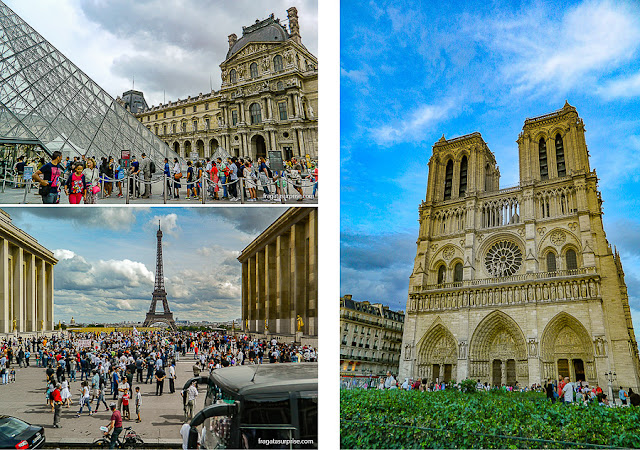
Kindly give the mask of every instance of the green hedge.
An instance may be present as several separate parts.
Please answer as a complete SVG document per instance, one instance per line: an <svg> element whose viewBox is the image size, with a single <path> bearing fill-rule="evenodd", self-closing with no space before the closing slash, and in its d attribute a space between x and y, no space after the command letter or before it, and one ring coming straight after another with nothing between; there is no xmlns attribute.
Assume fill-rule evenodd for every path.
<svg viewBox="0 0 640 450"><path fill-rule="evenodd" d="M577 447L570 442L630 448L640 448L640 408L609 408L592 404L588 406L552 404L542 394L530 392L480 392L469 394L451 390L431 392L392 390L355 390L341 390L340 398L341 410L341 444L343 448L558 448ZM496 435L525 438L520 440L501 437ZM550 444L535 439L558 441ZM415 427L427 428L446 431L422 430Z"/></svg>

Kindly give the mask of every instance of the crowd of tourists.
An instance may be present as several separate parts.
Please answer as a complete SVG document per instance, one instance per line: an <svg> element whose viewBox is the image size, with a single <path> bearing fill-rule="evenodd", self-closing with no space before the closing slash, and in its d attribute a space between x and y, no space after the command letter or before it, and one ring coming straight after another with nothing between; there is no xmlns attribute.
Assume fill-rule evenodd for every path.
<svg viewBox="0 0 640 450"><path fill-rule="evenodd" d="M290 362L294 363L315 362L318 356L315 347L289 344L273 340L258 339L246 334L229 335L217 332L136 331L135 327L132 331L84 333L63 332L49 337L11 337L0 340L0 366L3 384L15 381L15 368L35 367L42 370L45 384L43 401L54 414L54 427L60 427L61 408L78 408L74 415L79 418L83 413L94 415L103 407L106 412L112 409L107 402L113 401L124 420L142 421L142 385L151 384L151 389L144 388L146 395L174 394L178 390L182 393L186 421L190 420L194 412L197 389L189 387L183 391L177 385L176 363L185 358L194 360L191 369L196 377L215 369L237 365ZM165 392L165 380L169 388Z"/></svg>
<svg viewBox="0 0 640 450"><path fill-rule="evenodd" d="M134 155L125 165L113 157L104 157L100 160L84 156L63 159L62 153L56 150L47 164L42 160L34 168L33 181L37 182L43 204L59 204L61 193L65 194L71 204L95 204L100 197L124 197L128 188L130 198L149 199L152 194L152 185L160 179L152 180L161 170L167 184L160 195L172 199L179 199L186 189L186 200L201 200L204 194L211 200L228 200L234 203L244 197L248 203L258 201L258 191L262 191L261 200L275 202L290 199L302 201L306 198L317 198L318 170L317 165L305 159L292 158L283 162L283 170L272 170L266 159L261 157L255 162L248 158L228 157L225 162L221 157L186 162L186 167L182 167L178 158L164 160L164 167L156 168L154 162L143 152L139 161ZM23 157L19 157L15 170L20 178L26 164ZM312 194L306 194L302 191L304 186L312 186ZM16 181L17 187L22 185Z"/></svg>
<svg viewBox="0 0 640 450"><path fill-rule="evenodd" d="M594 402L604 406L616 406L616 402L611 402L607 395L599 385L591 386L585 382L570 382L569 377L560 377L556 380L548 379L544 385L534 384L527 386L520 385L517 381L512 385L490 385L490 383L477 380L476 385L476 390L481 391L534 392L545 393L548 399L553 403L557 401L564 403L587 404ZM344 377L341 381L341 388L349 389L358 388L364 389L415 390L430 392L452 389L461 390L462 383L441 381L431 382L425 378L406 378L401 383L388 371L385 377ZM640 406L640 395L634 392L632 388L619 387L618 392L619 404L623 406L629 405L634 406Z"/></svg>

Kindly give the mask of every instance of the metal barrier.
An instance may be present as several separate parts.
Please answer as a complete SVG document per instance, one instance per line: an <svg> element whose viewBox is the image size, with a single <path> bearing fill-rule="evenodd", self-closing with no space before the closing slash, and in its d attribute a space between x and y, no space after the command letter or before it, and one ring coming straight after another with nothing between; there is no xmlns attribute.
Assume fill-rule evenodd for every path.
<svg viewBox="0 0 640 450"><path fill-rule="evenodd" d="M341 418L341 434L345 434L350 433L342 431L342 423L357 425L358 431L362 431L362 427L370 427L398 429L402 429L419 433L442 433L443 439L430 447L434 448L458 448L459 446L455 438L461 435L489 439L492 445L488 448L585 448L606 449L615 449L619 447L596 444L546 439L483 433L479 432L423 427L411 425L366 422ZM487 443L479 440L475 443L479 446L473 448L487 448ZM421 448L420 441L415 439L411 448ZM514 442L515 447L509 447L509 442ZM530 443L535 445L529 446Z"/></svg>

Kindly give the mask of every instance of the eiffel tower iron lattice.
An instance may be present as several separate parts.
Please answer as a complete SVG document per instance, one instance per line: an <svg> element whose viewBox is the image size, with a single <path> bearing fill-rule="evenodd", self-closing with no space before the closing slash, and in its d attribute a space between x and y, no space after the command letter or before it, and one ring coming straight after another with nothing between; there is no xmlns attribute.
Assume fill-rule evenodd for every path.
<svg viewBox="0 0 640 450"><path fill-rule="evenodd" d="M68 59L0 0L0 142L29 142L41 147L44 151L50 154L57 150L68 156L84 155L98 158L112 156L119 157L120 150L128 150L137 157L144 152L155 162L156 167L163 167L164 157L172 159L179 156L88 76Z"/></svg>
<svg viewBox="0 0 640 450"><path fill-rule="evenodd" d="M174 330L177 329L173 315L169 308L164 282L163 267L162 244L162 232L159 224L157 235L157 248L156 269L156 273L151 305L142 326L147 327L160 322L164 323ZM162 301L163 313L157 313L156 309L158 301Z"/></svg>

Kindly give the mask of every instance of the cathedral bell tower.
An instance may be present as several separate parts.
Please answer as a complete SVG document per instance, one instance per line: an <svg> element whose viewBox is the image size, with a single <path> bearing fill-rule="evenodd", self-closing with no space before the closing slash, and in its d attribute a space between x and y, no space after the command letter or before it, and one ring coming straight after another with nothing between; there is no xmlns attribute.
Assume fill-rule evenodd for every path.
<svg viewBox="0 0 640 450"><path fill-rule="evenodd" d="M543 181L557 179L578 174L590 173L588 153L584 134L585 130L583 121L578 115L576 108L565 102L564 107L558 111L531 119L525 119L523 130L518 137L520 176L521 184L527 185Z"/></svg>

